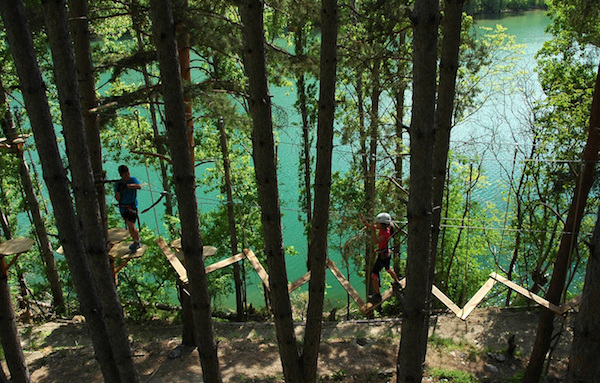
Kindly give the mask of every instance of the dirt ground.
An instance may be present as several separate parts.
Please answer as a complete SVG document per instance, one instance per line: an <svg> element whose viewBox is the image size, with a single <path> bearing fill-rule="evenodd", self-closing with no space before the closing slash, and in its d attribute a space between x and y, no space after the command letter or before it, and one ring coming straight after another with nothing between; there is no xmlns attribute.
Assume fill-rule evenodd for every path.
<svg viewBox="0 0 600 383"><path fill-rule="evenodd" d="M510 382L523 371L534 340L537 327L537 311L485 309L477 309L464 322L450 314L441 314L432 317L424 382L455 382L448 370L471 372L479 382ZM319 369L320 382L393 382L401 328L401 319L375 319L324 323ZM70 321L21 326L21 336L33 382L41 383L78 381L101 382L102 378L84 324ZM230 323L218 322L215 327L220 364L224 382L282 382L282 372L272 323L257 322L247 323ZM180 347L181 326L159 323L128 325L135 362L143 382L160 383L203 382L198 354L194 349ZM547 382L559 382L564 373L572 336L569 325L565 323L565 329L553 353ZM504 353L513 334L516 347L515 357L506 357ZM297 332L300 336L304 326L297 324Z"/></svg>

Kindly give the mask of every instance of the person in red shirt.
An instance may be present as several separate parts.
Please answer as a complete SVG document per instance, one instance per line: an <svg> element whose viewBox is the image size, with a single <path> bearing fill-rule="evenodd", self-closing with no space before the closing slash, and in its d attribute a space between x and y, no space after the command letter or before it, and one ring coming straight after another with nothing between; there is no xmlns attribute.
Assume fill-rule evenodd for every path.
<svg viewBox="0 0 600 383"><path fill-rule="evenodd" d="M373 302L378 304L381 300L380 287L380 273L382 269L385 269L393 279L395 284L399 284L398 278L395 272L391 267L391 257L392 253L389 247L389 242L392 236L392 220L390 214L383 212L376 216L375 224L371 224L368 222L361 216L361 218L366 228L372 229L374 234L376 229L378 230L375 242L379 245L375 253L377 257L371 272L371 279L374 291Z"/></svg>

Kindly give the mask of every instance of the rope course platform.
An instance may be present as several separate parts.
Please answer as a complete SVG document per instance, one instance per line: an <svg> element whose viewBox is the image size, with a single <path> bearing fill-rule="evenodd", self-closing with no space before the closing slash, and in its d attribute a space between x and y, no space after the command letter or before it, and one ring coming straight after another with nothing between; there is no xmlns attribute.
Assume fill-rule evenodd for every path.
<svg viewBox="0 0 600 383"><path fill-rule="evenodd" d="M468 302L461 308L457 305L453 301L434 285L431 292L437 299L462 320L466 320L469 315L498 282L502 284L541 306L551 310L557 314L562 315L579 304L581 298L579 296L558 307L554 304L494 272L484 284ZM360 311L367 316L384 302L396 294L393 287L382 293L380 302L374 304L364 301L360 295L336 266L332 260L326 259L326 266L358 306ZM247 258L264 284L265 288L270 291L269 276L264 268L251 249L244 249L241 253L207 266L205 269L207 274L214 271ZM177 273L182 282L188 283L187 271L184 265L162 238L157 238L157 243ZM310 280L311 273L308 272L296 280L288 284L288 292L292 292L306 283ZM402 289L406 288L406 277L399 282Z"/></svg>
<svg viewBox="0 0 600 383"><path fill-rule="evenodd" d="M18 259L20 255L30 250L34 243L34 240L27 238L14 238L6 241L0 244L0 271L2 276L6 277L8 274L8 270ZM10 262L7 263L5 258L12 255L13 257Z"/></svg>

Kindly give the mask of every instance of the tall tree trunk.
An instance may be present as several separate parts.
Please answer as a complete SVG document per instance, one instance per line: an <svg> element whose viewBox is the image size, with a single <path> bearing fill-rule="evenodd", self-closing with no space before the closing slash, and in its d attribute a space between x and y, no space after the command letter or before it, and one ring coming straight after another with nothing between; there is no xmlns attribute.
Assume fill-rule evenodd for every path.
<svg viewBox="0 0 600 383"><path fill-rule="evenodd" d="M85 253L85 247L70 196L69 183L58 147L44 85L36 59L30 30L26 18L22 1L0 2L0 11L6 30L8 40L19 78L24 101L30 120L42 166L44 178L53 207L60 240L63 247L80 303L88 324L96 355L105 380L109 382L121 382L119 370L114 359L107 329L103 317L103 312L95 285L89 282L93 279Z"/></svg>
<svg viewBox="0 0 600 383"><path fill-rule="evenodd" d="M203 246L199 224L196 196L194 166L186 129L186 118L182 84L178 60L177 45L173 15L169 0L157 0L151 2L152 31L157 49L165 109L165 122L167 130L168 142L173 164L173 176L178 203L182 235L182 250L185 256L189 279L190 294L192 302L195 331L204 380L211 382L222 382L214 337L211 313L211 302L202 254Z"/></svg>
<svg viewBox="0 0 600 383"><path fill-rule="evenodd" d="M569 361L567 381L573 383L594 382L600 375L600 365L597 360L600 353L600 340L598 336L600 332L600 318L597 313L600 308L600 256L600 209L597 216L596 225L590 247L590 254L588 261L580 308L577 314L574 327L574 334Z"/></svg>
<svg viewBox="0 0 600 383"><path fill-rule="evenodd" d="M326 274L326 261L328 253L328 243L327 239L329 223L332 160L335 110L335 90L337 71L337 53L338 13L337 0L323 0L321 10L321 31L322 35L321 46L320 88L317 139L317 149L316 168L314 185L315 195L314 215L311 225L308 255L310 264L311 276L309 283L309 296L306 331L304 336L303 361L304 378L306 383L317 381L317 363L321 336Z"/></svg>
<svg viewBox="0 0 600 383"><path fill-rule="evenodd" d="M561 240L554 264L552 276L546 296L547 301L559 306L565 284L566 277L572 252L576 245L582 217L589 193L594 182L596 173L595 167L599 157L600 141L600 134L597 129L600 125L600 67L599 65L592 104L587 141L583 151L583 168L580 173L577 184L561 237ZM549 349L554 329L554 312L545 308L541 308L540 318L534 347L523 379L523 383L537 383L540 379L546 355Z"/></svg>
<svg viewBox="0 0 600 383"><path fill-rule="evenodd" d="M13 382L29 382L30 378L28 369L21 344L14 311L10 294L10 289L8 285L8 268L4 256L0 255L0 342L4 351L5 359L10 372L11 372ZM12 240L12 233L8 224L8 220L4 212L0 206L0 217L2 224L4 235L7 240ZM0 382L8 382L0 365Z"/></svg>
<svg viewBox="0 0 600 383"><path fill-rule="evenodd" d="M276 156L274 150L273 126L266 68L263 13L263 2L259 0L243 0L239 7L243 28L243 63L249 82L248 98L249 108L253 123L253 155L265 241L265 251L269 268L272 307L280 355L286 382L303 382L302 371L294 329L291 306L287 286L288 282L282 233L280 204L277 180Z"/></svg>
<svg viewBox="0 0 600 383"><path fill-rule="evenodd" d="M373 60L373 66L371 72L371 79L372 83L371 94L370 125L368 130L369 146L365 161L366 166L365 171L365 194L368 219L372 219L375 215L376 195L376 178L377 156L377 150L379 139L379 107L381 91L380 78L381 61L378 57ZM366 295L368 297L372 284L371 275L373 249L373 243L375 243L375 231L370 231L373 237L367 239L366 250L366 261L365 263L367 267L365 271Z"/></svg>
<svg viewBox="0 0 600 383"><path fill-rule="evenodd" d="M191 84L190 46L190 35L186 28L186 21L188 14L188 0L177 0L172 2L175 9L174 16L180 71L182 82L184 89L183 95L184 101L187 134L190 150L191 160L193 164L195 160L194 151L195 144L194 137L194 127L192 101L184 88Z"/></svg>
<svg viewBox="0 0 600 383"><path fill-rule="evenodd" d="M29 372L21 345L14 311L11 300L10 291L8 284L8 268L5 261L5 257L0 255L0 340L3 349L6 362L11 375L11 381L14 383L26 383L30 382L30 377Z"/></svg>
<svg viewBox="0 0 600 383"><path fill-rule="evenodd" d="M440 75L438 93L438 97L435 120L436 125L433 170L433 202L432 231L430 255L430 282L433 283L437 258L439 234L442 212L442 205L447 169L448 154L450 145L450 136L454 106L457 73L459 61L459 52L461 40L463 0L446 0L442 22L443 34L442 48L440 60Z"/></svg>
<svg viewBox="0 0 600 383"><path fill-rule="evenodd" d="M102 148L100 138L100 129L98 117L95 113L91 113L90 109L97 107L96 91L94 73L94 65L92 60L88 13L87 0L69 0L69 9L71 13L71 28L76 65L78 83L81 94L81 104L83 111L83 122L85 127L87 142L96 189L96 193L98 198L102 225L106 238L108 226L105 191L105 184L101 181L105 178L102 163Z"/></svg>
<svg viewBox="0 0 600 383"><path fill-rule="evenodd" d="M307 106L306 81L305 72L300 72L296 83L297 93L297 101L296 106L300 112L302 133L302 148L300 154L300 161L302 168L300 172L300 176L302 184L303 198L301 198L302 204L301 209L306 213L306 228L309 228L312 220L312 202L311 179L311 154L310 139L311 133L309 123L309 118ZM306 40L304 30L305 26L305 22L299 22L296 26L294 44L295 42L294 50L297 55L301 56L305 54L305 50ZM310 262L307 255L307 269L310 270Z"/></svg>
<svg viewBox="0 0 600 383"><path fill-rule="evenodd" d="M18 159L18 170L25 195L28 209L31 213L32 218L43 262L45 266L46 274L50 285L50 289L53 299L53 305L54 309L57 314L63 314L65 310L65 303L61 283L51 245L42 216L40 207L23 153L23 147L12 142L17 138L18 134L8 102L4 87L0 79L0 101L6 105L6 111L2 119L2 126L13 151Z"/></svg>
<svg viewBox="0 0 600 383"><path fill-rule="evenodd" d="M408 248L406 273L407 273L401 338L397 366L397 382L421 382L427 346L428 325L430 301L430 276L429 257L431 245L431 236L433 184L433 151L435 136L435 115L436 77L438 27L440 16L438 0L416 0L412 17L414 34L413 43L413 99L412 120L410 130L410 192L408 204Z"/></svg>
<svg viewBox="0 0 600 383"><path fill-rule="evenodd" d="M167 149L159 131L157 118L156 103L157 95L151 94L149 101L149 111L154 140L157 153L162 157L166 157ZM131 16L133 28L136 32L136 37L138 45L137 49L140 54L145 51L143 33L143 24L140 20L143 16L138 15L138 12L132 12ZM163 191L170 191L169 179L166 161L160 160L160 172ZM173 203L171 193L167 193L165 199L165 215L173 216ZM149 88L153 86L147 65L144 65L142 72L145 86ZM172 234L175 230L169 223L169 230Z"/></svg>
<svg viewBox="0 0 600 383"><path fill-rule="evenodd" d="M220 142L223 160L224 176L224 184L227 196L227 207L229 230L231 242L230 247L233 256L239 252L235 216L230 167L230 162L228 146L228 141L223 118L220 118L219 120ZM237 261L233 266L236 300L237 321L243 321L245 316L244 302L243 297L244 287L241 275L240 265Z"/></svg>
<svg viewBox="0 0 600 383"><path fill-rule="evenodd" d="M110 267L104 231L89 152L87 143L76 73L75 63L69 34L66 9L64 0L48 0L43 3L43 7L49 42L51 48L56 82L61 110L63 130L72 177L73 189L78 216L82 225L86 250L104 311L104 319L107 326L109 337L122 382L138 382L139 378L133 362L123 311L115 286L113 273Z"/></svg>

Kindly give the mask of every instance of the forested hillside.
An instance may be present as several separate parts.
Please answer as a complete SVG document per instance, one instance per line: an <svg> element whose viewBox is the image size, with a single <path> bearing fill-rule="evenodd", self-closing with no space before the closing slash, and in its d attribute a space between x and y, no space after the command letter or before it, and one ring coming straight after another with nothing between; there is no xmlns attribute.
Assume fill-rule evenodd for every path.
<svg viewBox="0 0 600 383"><path fill-rule="evenodd" d="M147 0L0 0L2 46L0 81L2 136L0 143L0 269L0 339L4 353L0 381L29 382L31 377L17 328L19 323L83 316L102 378L109 383L141 381L128 331L130 323L163 320L181 323L181 345L197 348L204 382L224 382L214 320L273 322L283 381L318 382L323 320L397 318L402 338L388 345L398 352L393 377L398 382L421 381L428 352L431 314L446 311L465 321L476 305L511 308L533 305L540 313L536 337L527 364L514 373L526 382L538 382L545 373L559 315L576 317L567 381L587 381L600 372L594 360L597 300L598 194L596 167L600 145L600 96L598 74L600 39L600 6L591 1L503 1L423 0L339 2ZM537 54L534 73L515 64L523 48L502 26L480 28L475 17L534 9L548 9L550 38ZM476 136L455 138L455 127L474 123ZM471 118L484 107L495 112L489 123ZM291 242L283 229L291 226L298 241ZM493 153L495 176L491 174L486 153ZM333 282L345 299L332 298ZM513 94L519 94L520 105L508 104ZM297 322L306 324L302 334L296 333Z"/></svg>

